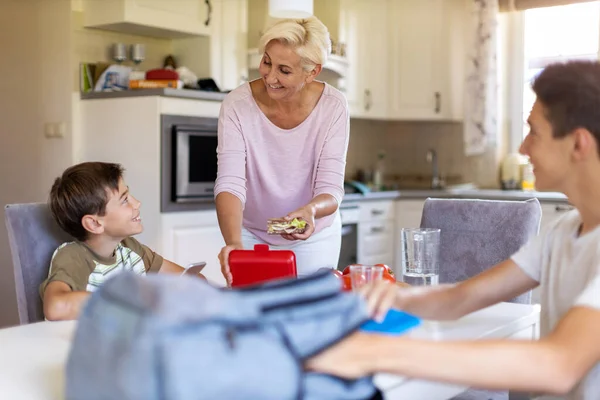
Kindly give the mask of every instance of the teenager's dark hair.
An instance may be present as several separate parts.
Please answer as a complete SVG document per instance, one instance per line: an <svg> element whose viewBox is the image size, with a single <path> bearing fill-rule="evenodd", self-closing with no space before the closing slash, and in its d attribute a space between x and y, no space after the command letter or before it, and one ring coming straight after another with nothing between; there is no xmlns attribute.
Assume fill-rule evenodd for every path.
<svg viewBox="0 0 600 400"><path fill-rule="evenodd" d="M62 229L79 241L86 240L88 232L84 228L81 221L85 215L104 215L109 198L109 191L118 191L119 180L122 178L124 170L120 164L98 162L86 162L67 168L61 176L56 179L50 192L49 201L49 206L54 218Z"/></svg>
<svg viewBox="0 0 600 400"><path fill-rule="evenodd" d="M585 128L594 136L598 144L600 144L600 63L595 61L573 61L569 62L548 65L535 79L531 87L546 110L546 116L552 127L554 137L564 137L577 128Z"/></svg>

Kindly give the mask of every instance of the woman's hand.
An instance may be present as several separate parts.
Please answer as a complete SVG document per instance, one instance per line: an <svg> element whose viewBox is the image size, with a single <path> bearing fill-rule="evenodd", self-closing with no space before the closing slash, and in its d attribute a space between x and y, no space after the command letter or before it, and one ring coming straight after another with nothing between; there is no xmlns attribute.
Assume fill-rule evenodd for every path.
<svg viewBox="0 0 600 400"><path fill-rule="evenodd" d="M221 267L221 271L226 280L228 288L230 287L233 279L230 270L228 261L230 252L237 249L243 249L243 245L240 243L236 243L224 246L221 250L218 257L220 262Z"/></svg>
<svg viewBox="0 0 600 400"><path fill-rule="evenodd" d="M294 240L306 240L311 236L315 229L315 208L309 205L306 205L290 213L284 217L285 220L290 221L296 218L300 220L304 220L307 224L304 233L300 234L295 233L293 234L282 234L281 236L285 239L293 241Z"/></svg>

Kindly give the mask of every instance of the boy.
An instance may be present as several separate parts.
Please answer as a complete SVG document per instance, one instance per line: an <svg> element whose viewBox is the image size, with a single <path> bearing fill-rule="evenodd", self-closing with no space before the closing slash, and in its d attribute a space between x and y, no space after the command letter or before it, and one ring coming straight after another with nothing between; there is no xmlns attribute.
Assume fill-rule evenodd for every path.
<svg viewBox="0 0 600 400"><path fill-rule="evenodd" d="M364 289L372 309L378 313L385 312L390 305L429 319L456 318L499 302L507 300L541 285L541 340L533 342L498 340L494 341L430 342L355 334L312 360L307 367L344 376L357 376L383 371L418 378L456 383L476 387L494 389L508 389L558 394L572 400L590 400L600 398L600 91L600 63L579 61L548 66L534 81L533 88L537 98L529 117L530 132L521 146L520 152L529 156L533 166L538 190L557 190L565 194L576 209L564 215L544 233L533 239L509 259L477 276L455 285L442 286L418 292L411 289L399 290L380 283Z"/></svg>
<svg viewBox="0 0 600 400"><path fill-rule="evenodd" d="M49 320L61 320L76 319L82 307L90 294L112 276L127 270L142 275L149 273L167 273L182 274L185 270L180 266L165 259L131 237L143 231L140 209L141 203L131 195L123 179L123 168L117 164L98 162L86 162L68 168L61 177L56 179L50 193L49 204L52 214L61 228L76 240L62 245L53 253L48 277L40 287L45 318Z"/></svg>

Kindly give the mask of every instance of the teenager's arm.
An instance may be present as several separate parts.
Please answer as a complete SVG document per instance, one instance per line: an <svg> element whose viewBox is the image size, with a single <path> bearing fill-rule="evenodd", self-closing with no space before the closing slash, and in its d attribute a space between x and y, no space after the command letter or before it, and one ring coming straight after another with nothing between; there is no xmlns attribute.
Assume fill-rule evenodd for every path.
<svg viewBox="0 0 600 400"><path fill-rule="evenodd" d="M443 319L455 319L478 310L503 301L507 301L538 286L538 282L530 277L516 264L512 260L508 259L489 269L471 278L457 284L448 286L442 290L437 290L433 287L427 299L420 298L419 292L414 296L408 298L406 302L401 302L402 309L408 312L413 312L426 318Z"/></svg>
<svg viewBox="0 0 600 400"><path fill-rule="evenodd" d="M53 321L58 320L70 320L77 319L82 308L89 297L90 293L85 291L72 291L69 285L61 281L52 281L45 288L43 299L43 311L46 319Z"/></svg>
<svg viewBox="0 0 600 400"><path fill-rule="evenodd" d="M521 294L538 286L538 282L530 277L517 265L509 259L467 280L457 284L422 287L399 288L386 282L379 282L365 288L363 292L373 313L379 315L384 314L391 306L419 316L426 319L445 320L457 319L467 314L500 302L509 300Z"/></svg>
<svg viewBox="0 0 600 400"><path fill-rule="evenodd" d="M553 333L539 341L524 341L502 340L489 341L437 342L357 333L307 362L307 368L346 377L362 376L378 372L384 372L417 378L491 389L504 389L564 394L570 391L600 359L600 347L597 342L600 335L600 310L580 306L572 308L559 323Z"/></svg>

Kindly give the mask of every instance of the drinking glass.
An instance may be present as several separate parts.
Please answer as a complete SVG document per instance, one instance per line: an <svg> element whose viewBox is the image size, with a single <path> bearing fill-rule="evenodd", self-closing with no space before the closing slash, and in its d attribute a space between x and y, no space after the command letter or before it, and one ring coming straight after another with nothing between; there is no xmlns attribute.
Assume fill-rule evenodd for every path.
<svg viewBox="0 0 600 400"><path fill-rule="evenodd" d="M352 289L355 290L359 288L365 284L374 281L383 279L383 273L384 267L380 266L360 265L350 265L350 277L351 281Z"/></svg>
<svg viewBox="0 0 600 400"><path fill-rule="evenodd" d="M401 255L402 277L404 282L413 286L436 285L439 283L439 257L440 235L440 229L424 228L405 228L401 230Z"/></svg>

